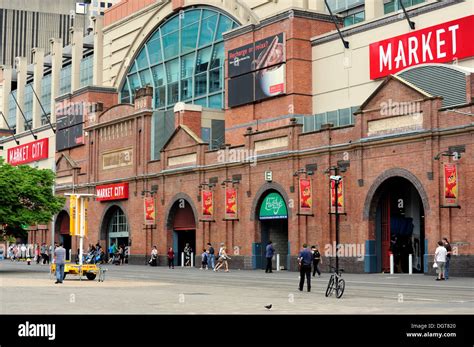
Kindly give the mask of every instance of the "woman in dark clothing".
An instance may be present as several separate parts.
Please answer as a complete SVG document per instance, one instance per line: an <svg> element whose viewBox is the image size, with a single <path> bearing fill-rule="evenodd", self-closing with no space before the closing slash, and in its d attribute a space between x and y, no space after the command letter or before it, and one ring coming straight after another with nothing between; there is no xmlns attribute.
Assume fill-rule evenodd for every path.
<svg viewBox="0 0 474 347"><path fill-rule="evenodd" d="M317 247L316 246L312 246L313 265L313 276L314 278L317 271L319 277L320 275L321 277L321 273L319 269L319 264L321 263L322 265L321 256L321 255Z"/></svg>
<svg viewBox="0 0 474 347"><path fill-rule="evenodd" d="M170 269L174 269L174 257L175 255L172 247L170 247L167 253L168 261L168 265Z"/></svg>

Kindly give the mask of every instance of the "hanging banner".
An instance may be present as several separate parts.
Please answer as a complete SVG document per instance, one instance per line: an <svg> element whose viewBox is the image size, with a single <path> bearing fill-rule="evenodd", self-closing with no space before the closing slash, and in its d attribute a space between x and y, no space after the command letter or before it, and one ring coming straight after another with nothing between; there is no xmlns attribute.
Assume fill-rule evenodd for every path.
<svg viewBox="0 0 474 347"><path fill-rule="evenodd" d="M209 190L203 190L201 194L202 210L202 219L205 220L213 220L213 192Z"/></svg>
<svg viewBox="0 0 474 347"><path fill-rule="evenodd" d="M344 205L344 189L343 180L338 181L337 203L338 209L338 213L344 213L345 206ZM335 181L331 179L331 213L335 213L336 211L336 198L335 185Z"/></svg>
<svg viewBox="0 0 474 347"><path fill-rule="evenodd" d="M155 201L153 197L145 197L144 200L144 221L145 225L155 225L156 223L155 205Z"/></svg>
<svg viewBox="0 0 474 347"><path fill-rule="evenodd" d="M444 164L444 206L458 206L458 187L457 168L457 164Z"/></svg>
<svg viewBox="0 0 474 347"><path fill-rule="evenodd" d="M237 190L234 188L226 188L225 191L225 219L230 219L230 220L239 218L238 217L237 212L238 212L237 199Z"/></svg>
<svg viewBox="0 0 474 347"><path fill-rule="evenodd" d="M311 180L306 178L300 178L299 181L299 213L302 214L311 214L312 212L312 189Z"/></svg>
<svg viewBox="0 0 474 347"><path fill-rule="evenodd" d="M76 222L76 210L78 207L77 200L77 196L75 195L71 195L70 198L70 220L69 233L71 236L75 236L76 234L76 228L75 230Z"/></svg>
<svg viewBox="0 0 474 347"><path fill-rule="evenodd" d="M81 204L84 204L84 224L83 231L84 229L84 234L83 236L87 237L88 231L88 220L87 222L88 216L88 198L83 197L81 200Z"/></svg>

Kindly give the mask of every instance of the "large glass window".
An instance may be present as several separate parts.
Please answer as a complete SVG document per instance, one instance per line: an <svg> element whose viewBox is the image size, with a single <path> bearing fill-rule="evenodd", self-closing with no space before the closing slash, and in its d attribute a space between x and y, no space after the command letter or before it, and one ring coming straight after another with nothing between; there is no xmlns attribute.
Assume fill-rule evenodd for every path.
<svg viewBox="0 0 474 347"><path fill-rule="evenodd" d="M80 87L83 87L92 85L93 77L93 55L89 55L81 60L80 69Z"/></svg>
<svg viewBox="0 0 474 347"><path fill-rule="evenodd" d="M48 116L51 114L51 74L49 74L44 76L41 82L41 102L45 112ZM42 111L41 122L41 124L44 125L48 122L47 121Z"/></svg>
<svg viewBox="0 0 474 347"><path fill-rule="evenodd" d="M224 47L222 34L238 26L231 18L215 9L202 7L187 9L170 18L157 29L139 51L133 62L122 87L120 96L122 102L127 103L133 102L135 90L148 84L154 86L154 108L163 110L172 108L176 102L183 101L213 108L222 108L224 88Z"/></svg>
<svg viewBox="0 0 474 347"><path fill-rule="evenodd" d="M386 14L400 10L401 10L401 7L399 3L399 0L385 0L384 3L384 13ZM425 2L425 0L402 0L403 4L405 8L408 7L412 6Z"/></svg>
<svg viewBox="0 0 474 347"><path fill-rule="evenodd" d="M66 65L68 66L63 67L60 72L60 95L66 94L71 92L71 72L72 66L70 65Z"/></svg>
<svg viewBox="0 0 474 347"><path fill-rule="evenodd" d="M24 130L28 130L28 129L32 128L33 104L33 98L32 83L34 82L30 82L25 86L24 95L24 106L23 110L26 120L24 126Z"/></svg>
<svg viewBox="0 0 474 347"><path fill-rule="evenodd" d="M16 98L17 94L17 90L13 90L9 96L9 100L8 119L8 125L12 128L16 128L16 115L17 107L15 102L14 97Z"/></svg>

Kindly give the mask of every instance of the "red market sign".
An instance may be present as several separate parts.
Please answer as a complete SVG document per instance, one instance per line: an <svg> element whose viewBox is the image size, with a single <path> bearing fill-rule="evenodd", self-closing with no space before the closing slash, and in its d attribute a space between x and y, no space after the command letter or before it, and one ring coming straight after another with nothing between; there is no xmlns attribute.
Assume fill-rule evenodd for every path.
<svg viewBox="0 0 474 347"><path fill-rule="evenodd" d="M474 56L474 46L471 39L474 35L474 15L469 16L413 32L370 44L370 76L371 80L393 74L408 67L426 63L438 63L447 62Z"/></svg>
<svg viewBox="0 0 474 347"><path fill-rule="evenodd" d="M117 184L102 185L96 187L96 201L104 201L117 200L128 199L129 195L129 183L119 183Z"/></svg>
<svg viewBox="0 0 474 347"><path fill-rule="evenodd" d="M7 162L14 166L24 164L41 160L48 158L48 137L43 139L39 140L22 145L18 146L8 149L7 156Z"/></svg>

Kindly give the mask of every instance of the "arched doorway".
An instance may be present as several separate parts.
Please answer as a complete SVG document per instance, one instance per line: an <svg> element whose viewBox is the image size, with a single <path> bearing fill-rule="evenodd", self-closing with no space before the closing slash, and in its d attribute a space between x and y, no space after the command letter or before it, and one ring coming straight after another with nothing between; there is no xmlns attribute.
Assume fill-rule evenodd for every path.
<svg viewBox="0 0 474 347"><path fill-rule="evenodd" d="M190 204L186 199L182 198L175 201L170 210L168 218L168 226L172 229L173 237L173 248L176 255L176 262L179 267L181 264L181 254L188 242L193 251L194 255L196 255L196 221L192 206Z"/></svg>
<svg viewBox="0 0 474 347"><path fill-rule="evenodd" d="M371 222L375 225L376 272L390 272L390 253L394 254L395 273L409 273L409 254L413 254L412 261L412 270L419 273L424 271L425 237L425 212L420 194L415 186L408 179L396 176L386 179L377 189L372 200L371 208L372 212Z"/></svg>
<svg viewBox="0 0 474 347"><path fill-rule="evenodd" d="M69 256L72 245L72 238L70 235L70 219L69 214L65 211L61 211L58 215L56 219L55 226L55 238L54 242L62 243L64 248L66 249L66 257L70 260Z"/></svg>
<svg viewBox="0 0 474 347"><path fill-rule="evenodd" d="M114 205L108 209L103 219L101 231L101 239L106 241L106 250L107 254L110 246L114 243L119 247L121 245L125 246L129 245L129 241L130 235L129 226L126 215L122 209L118 206Z"/></svg>
<svg viewBox="0 0 474 347"><path fill-rule="evenodd" d="M290 258L289 254L288 229L288 212L286 202L280 193L274 190L270 190L263 194L256 210L258 223L260 224L261 240L260 245L256 244L254 251L254 255L258 256L254 267L264 269L266 265L265 255L267 243L271 240L275 250L275 254L279 254L280 258L280 265L288 269ZM276 268L276 263L274 260L273 267Z"/></svg>

